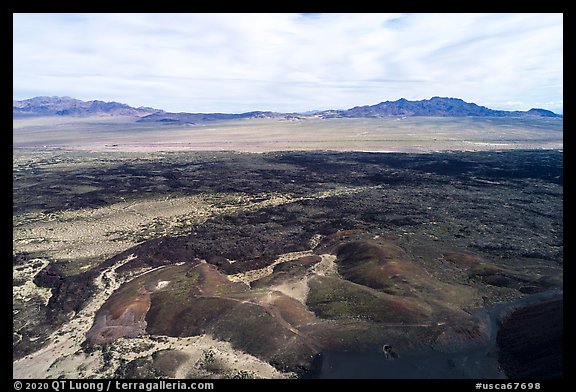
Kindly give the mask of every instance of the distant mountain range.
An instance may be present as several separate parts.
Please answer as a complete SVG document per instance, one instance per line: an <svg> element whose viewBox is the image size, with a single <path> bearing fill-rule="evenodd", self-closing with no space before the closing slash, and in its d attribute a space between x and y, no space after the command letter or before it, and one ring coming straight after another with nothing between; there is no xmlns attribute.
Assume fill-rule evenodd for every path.
<svg viewBox="0 0 576 392"><path fill-rule="evenodd" d="M455 98L435 97L428 100L410 101L403 98L396 101L386 101L374 105L360 106L345 110L333 110L317 111L312 114L282 113L266 111L255 111L238 114L220 113L172 113L148 107L141 107L135 108L125 104L115 102L93 101L83 101L67 97L37 97L20 101L13 100L13 117L42 116L125 116L138 117L140 122L179 123L193 123L217 120L230 120L237 119L260 118L298 119L311 117L320 118L377 118L395 116L463 117L467 116L484 117L563 117L549 110L533 108L527 111L510 111L494 110Z"/></svg>
<svg viewBox="0 0 576 392"><path fill-rule="evenodd" d="M400 116L420 116L443 117L460 117L467 116L490 117L520 117L527 116L550 117L562 117L562 116L547 110L534 108L527 111L510 111L494 110L455 98L434 97L428 100L410 101L403 98L396 101L388 101L369 106L360 106L342 111L336 111L325 112L324 116L329 116L334 112L334 117L350 117L354 118Z"/></svg>
<svg viewBox="0 0 576 392"><path fill-rule="evenodd" d="M89 101L84 101L67 97L47 97L43 96L20 101L13 100L13 115L18 116L99 116L103 115L110 116L131 116L140 117L164 111L158 109L143 107L135 108L125 104L114 102L106 102L97 100Z"/></svg>

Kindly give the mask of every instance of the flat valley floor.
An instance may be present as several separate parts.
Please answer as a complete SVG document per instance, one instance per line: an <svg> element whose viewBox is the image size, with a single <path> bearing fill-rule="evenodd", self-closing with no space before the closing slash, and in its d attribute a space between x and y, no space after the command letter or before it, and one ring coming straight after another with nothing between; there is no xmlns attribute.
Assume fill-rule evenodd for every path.
<svg viewBox="0 0 576 392"><path fill-rule="evenodd" d="M297 117L289 119L268 119L264 118L222 121L207 121L196 123L155 123L138 122L137 118L109 117L41 117L15 118L13 122L13 147L18 148L58 148L94 151L124 151L144 152L167 151L233 151L254 152L331 150L336 151L394 152L475 151L522 149L563 149L563 118L528 117L524 118L490 117L397 117L375 118L338 118L326 119L311 117Z"/></svg>
<svg viewBox="0 0 576 392"><path fill-rule="evenodd" d="M535 130L526 143L479 137L471 132L468 140L487 151L443 151L423 154L322 151L283 151L254 153L222 151L147 151L143 148L118 150L123 141L100 138L94 151L76 148L70 140L43 148L31 142L32 125L14 129L13 178L13 368L15 378L155 377L194 378L398 377L407 378L556 378L562 376L563 202L563 157L560 134L551 137L554 149L542 149ZM504 150L493 144L512 143L515 148ZM72 137L64 123L61 137ZM374 364L355 369L352 363Z"/></svg>

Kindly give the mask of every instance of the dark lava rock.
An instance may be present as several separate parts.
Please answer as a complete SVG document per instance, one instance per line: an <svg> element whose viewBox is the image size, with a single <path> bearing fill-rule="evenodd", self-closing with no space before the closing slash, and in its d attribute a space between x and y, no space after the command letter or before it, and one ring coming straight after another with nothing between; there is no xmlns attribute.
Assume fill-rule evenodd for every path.
<svg viewBox="0 0 576 392"><path fill-rule="evenodd" d="M499 355L499 362L508 377L514 379L557 379L563 377L563 299L557 299L524 307L513 312L503 323L497 335L497 342L500 350Z"/></svg>
<svg viewBox="0 0 576 392"><path fill-rule="evenodd" d="M91 270L81 274L65 277L55 264L50 264L36 275L34 282L37 286L46 287L52 289L52 294L47 306L48 308L47 317L50 322L54 322L61 321L65 314L71 311L78 312L82 309L86 302L91 298L95 291L96 287L93 281L97 275L97 270Z"/></svg>
<svg viewBox="0 0 576 392"><path fill-rule="evenodd" d="M21 265L27 263L31 258L31 256L26 252L23 252L13 255L13 266Z"/></svg>

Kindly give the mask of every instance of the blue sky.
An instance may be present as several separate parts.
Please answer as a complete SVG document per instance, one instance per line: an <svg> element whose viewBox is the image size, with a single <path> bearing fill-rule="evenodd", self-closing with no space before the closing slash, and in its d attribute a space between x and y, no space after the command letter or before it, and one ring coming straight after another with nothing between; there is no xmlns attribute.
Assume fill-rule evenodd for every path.
<svg viewBox="0 0 576 392"><path fill-rule="evenodd" d="M85 100L97 99L122 102L134 106L150 106L170 111L239 113L254 110L293 112L321 109L342 109L402 98L413 100L439 96L456 97L495 109L522 110L538 107L563 113L563 14L520 13L516 14L315 14L13 14L13 99L24 99L42 95L67 96Z"/></svg>

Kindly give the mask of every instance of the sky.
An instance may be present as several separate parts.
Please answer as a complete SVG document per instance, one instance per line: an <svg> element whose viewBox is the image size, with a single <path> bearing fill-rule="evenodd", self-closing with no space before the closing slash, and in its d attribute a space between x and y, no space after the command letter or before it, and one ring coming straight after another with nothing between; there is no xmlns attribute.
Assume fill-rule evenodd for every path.
<svg viewBox="0 0 576 392"><path fill-rule="evenodd" d="M174 112L208 112L239 113L257 110L289 112L348 108L404 98L411 100L428 99L435 96L460 98L492 109L525 110L535 107L563 113L563 15L558 13L458 14L423 13L419 14L350 13L306 14L279 13L237 14L128 14L15 13L13 17L13 98L19 100L39 96L69 96L77 99L115 101L135 106L147 106Z"/></svg>

